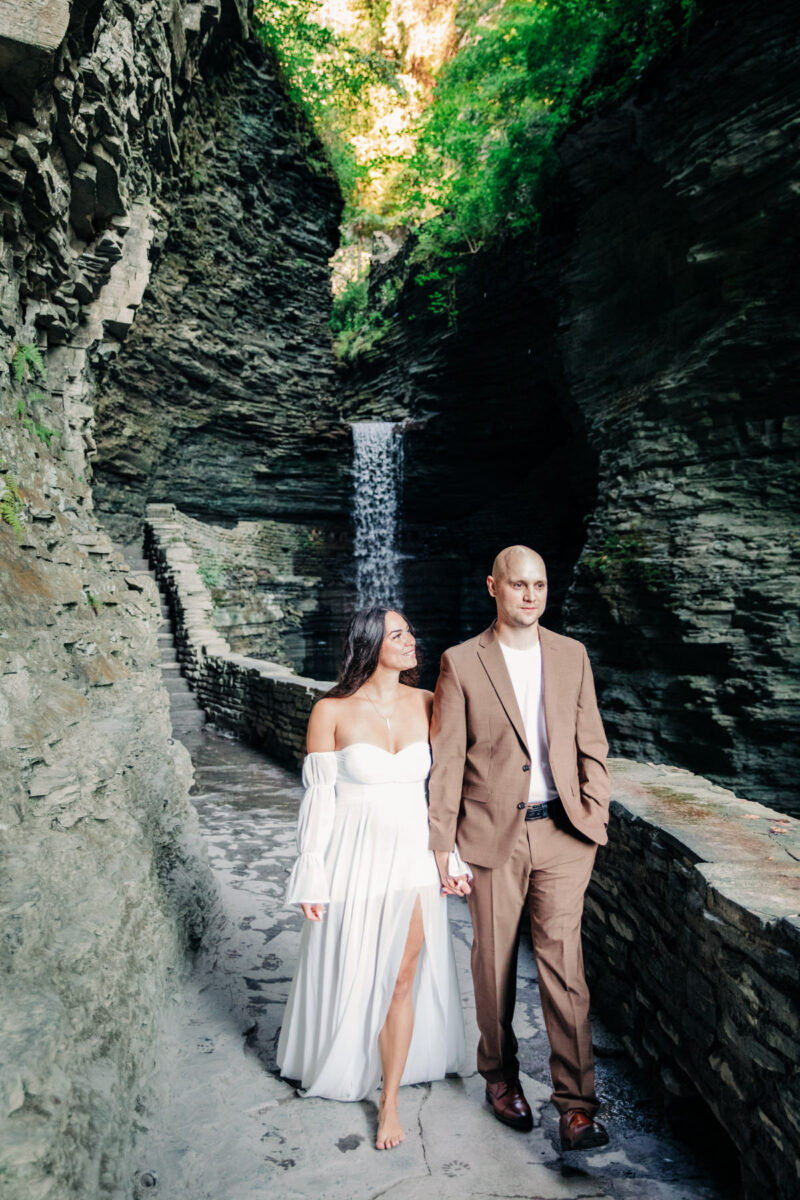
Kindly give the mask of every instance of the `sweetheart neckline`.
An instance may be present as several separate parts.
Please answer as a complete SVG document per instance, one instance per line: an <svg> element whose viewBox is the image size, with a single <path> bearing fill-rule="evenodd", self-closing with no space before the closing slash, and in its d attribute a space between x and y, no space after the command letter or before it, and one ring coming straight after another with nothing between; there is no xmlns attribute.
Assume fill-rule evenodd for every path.
<svg viewBox="0 0 800 1200"><path fill-rule="evenodd" d="M372 743L362 741L349 744L334 751L335 754L343 753L344 751L357 746L368 746L381 752L391 757L396 757L414 746L423 745L429 746L429 741L420 739L416 741L408 744L397 751L393 752L389 751L384 748Z"/></svg>

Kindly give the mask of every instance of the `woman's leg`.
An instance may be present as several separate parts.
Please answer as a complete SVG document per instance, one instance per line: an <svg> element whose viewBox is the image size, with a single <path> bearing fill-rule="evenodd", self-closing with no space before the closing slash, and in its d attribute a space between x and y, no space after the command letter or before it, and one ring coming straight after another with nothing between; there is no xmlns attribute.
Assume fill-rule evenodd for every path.
<svg viewBox="0 0 800 1200"><path fill-rule="evenodd" d="M387 1149L396 1147L405 1137L399 1117L398 1102L399 1084L406 1064L413 1031L414 1015L412 998L413 986L419 955L424 942L424 931L420 899L417 897L411 916L407 938L390 1006L378 1040L382 1066L383 1084L380 1100L376 1144L377 1149Z"/></svg>

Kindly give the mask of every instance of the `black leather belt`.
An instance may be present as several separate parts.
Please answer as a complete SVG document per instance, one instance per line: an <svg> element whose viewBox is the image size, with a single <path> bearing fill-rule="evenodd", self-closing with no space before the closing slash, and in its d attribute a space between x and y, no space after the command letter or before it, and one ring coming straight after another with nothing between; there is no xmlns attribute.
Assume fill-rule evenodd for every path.
<svg viewBox="0 0 800 1200"><path fill-rule="evenodd" d="M561 804L560 800L556 800L548 802L528 805L526 810L525 817L526 821L549 818L554 816Z"/></svg>

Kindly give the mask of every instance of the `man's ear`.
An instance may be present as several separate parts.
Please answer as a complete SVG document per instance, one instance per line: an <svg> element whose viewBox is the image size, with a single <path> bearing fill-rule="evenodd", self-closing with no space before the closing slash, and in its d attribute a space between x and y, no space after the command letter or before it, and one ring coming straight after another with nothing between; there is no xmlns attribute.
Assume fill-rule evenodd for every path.
<svg viewBox="0 0 800 1200"><path fill-rule="evenodd" d="M495 581L490 574L487 578L487 586L489 594L493 597L496 597Z"/></svg>

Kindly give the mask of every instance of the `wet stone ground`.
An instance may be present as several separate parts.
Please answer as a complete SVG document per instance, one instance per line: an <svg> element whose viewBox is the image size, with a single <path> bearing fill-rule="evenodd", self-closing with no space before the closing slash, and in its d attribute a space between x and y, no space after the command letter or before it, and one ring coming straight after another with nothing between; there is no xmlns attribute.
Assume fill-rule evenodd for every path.
<svg viewBox="0 0 800 1200"><path fill-rule="evenodd" d="M446 1197L632 1200L731 1200L735 1193L697 1160L692 1151L665 1129L658 1104L611 1036L597 1023L598 1088L612 1145L589 1154L562 1154L558 1147L556 1114L548 1102L547 1043L539 1004L534 962L527 941L521 947L517 1021L524 1090L535 1111L535 1128L531 1134L518 1134L497 1123L483 1100L483 1082L477 1074L403 1089L400 1107L408 1138L390 1153L373 1149L377 1098L350 1104L303 1098L277 1076L275 1058L277 1039L297 952L302 916L281 906L285 880L294 855L294 822L301 793L297 776L241 744L205 729L183 734L197 769L194 795L220 891L220 909L206 947L177 994L164 1029L155 1102L142 1117L136 1153L135 1196L177 1200L306 1200L423 1200ZM477 1044L469 966L470 924L465 901L448 900L464 999L468 1044Z"/></svg>

